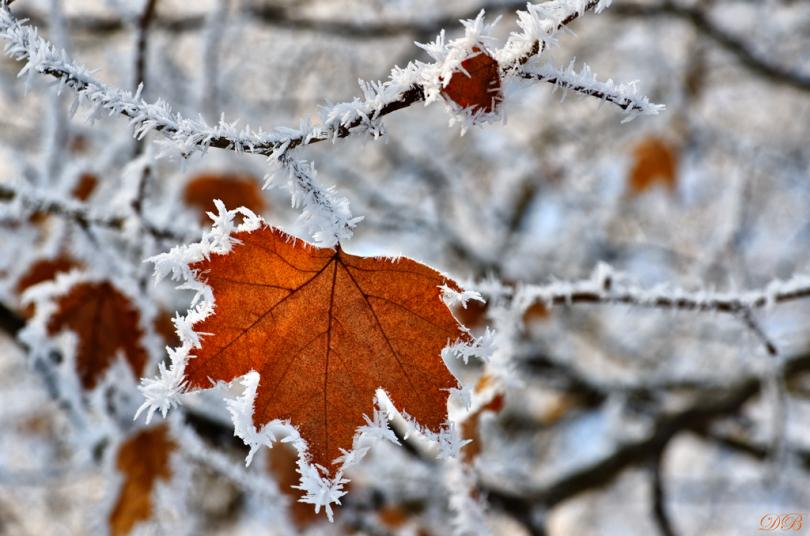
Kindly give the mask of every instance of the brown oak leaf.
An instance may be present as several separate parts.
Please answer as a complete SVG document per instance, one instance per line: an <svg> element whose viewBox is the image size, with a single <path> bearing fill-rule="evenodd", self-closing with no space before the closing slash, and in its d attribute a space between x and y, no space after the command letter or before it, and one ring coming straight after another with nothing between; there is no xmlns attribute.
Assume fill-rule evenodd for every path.
<svg viewBox="0 0 810 536"><path fill-rule="evenodd" d="M117 454L116 467L123 476L123 483L117 500L109 516L110 533L114 536L128 535L137 523L149 519L153 512L152 496L154 487L158 480L169 480L171 476L170 457L177 447L176 443L170 437L166 424L141 431L130 437L122 444Z"/></svg>
<svg viewBox="0 0 810 536"><path fill-rule="evenodd" d="M183 195L185 203L189 206L199 210L201 222L209 221L206 213L210 211L217 213L213 200L218 199L222 200L227 207L243 206L258 214L263 212L267 206L256 178L247 175L229 174L200 174L193 178L186 184Z"/></svg>
<svg viewBox="0 0 810 536"><path fill-rule="evenodd" d="M371 414L376 388L384 388L396 406L430 429L438 429L446 418L448 390L458 385L441 358L441 350L450 342L470 339L442 300L440 285L458 286L434 269L409 259L366 258L350 255L341 249L319 248L295 239L277 229L264 226L255 231L235 233L238 242L227 255L214 255L190 266L211 286L216 303L214 314L194 326L197 333L207 333L195 357L188 361L185 374L191 389L209 388L212 380L230 381L255 369L261 377L255 402L253 420L257 428L273 419L290 420L307 443L312 461L325 467L342 454L341 449L350 449L356 427L364 424L363 414Z"/></svg>
<svg viewBox="0 0 810 536"><path fill-rule="evenodd" d="M541 322L547 320L550 316L550 310L542 302L534 302L524 311L522 321L525 325L529 325L535 322Z"/></svg>
<svg viewBox="0 0 810 536"><path fill-rule="evenodd" d="M94 388L105 372L112 364L118 351L122 352L135 377L141 377L148 357L140 341L143 335L139 319L139 313L126 296L108 282L83 282L72 287L69 292L57 299L57 309L49 319L47 325L48 333L53 336L62 331L67 330L73 331L78 337L76 352L76 370L83 387L88 390Z"/></svg>
<svg viewBox="0 0 810 536"><path fill-rule="evenodd" d="M500 72L498 62L491 56L476 46L472 55L461 63L462 71L455 72L447 85L442 91L445 96L463 108L469 108L474 112L482 111L486 113L494 112L502 100Z"/></svg>

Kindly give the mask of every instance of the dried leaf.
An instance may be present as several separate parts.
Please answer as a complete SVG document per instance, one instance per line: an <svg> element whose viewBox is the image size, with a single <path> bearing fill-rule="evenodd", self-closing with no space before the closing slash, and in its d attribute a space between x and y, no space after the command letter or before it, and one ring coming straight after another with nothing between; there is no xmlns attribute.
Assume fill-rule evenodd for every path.
<svg viewBox="0 0 810 536"><path fill-rule="evenodd" d="M479 422L481 415L485 412L491 412L498 413L503 409L504 403L504 397L502 393L497 393L491 400L469 415L461 424L461 436L464 439L473 441L465 446L462 452L462 457L466 463L471 463L482 452L482 443L479 431ZM488 377L485 374L479 382Z"/></svg>
<svg viewBox="0 0 810 536"><path fill-rule="evenodd" d="M473 50L475 55L463 61L460 67L467 72L458 71L453 74L448 84L442 91L445 96L463 108L470 108L474 113L481 111L488 113L494 112L502 101L501 82L498 62L494 58L476 46Z"/></svg>
<svg viewBox="0 0 810 536"><path fill-rule="evenodd" d="M82 201L86 201L96 189L98 182L96 176L91 173L83 173L78 179L71 193L74 198Z"/></svg>
<svg viewBox="0 0 810 536"><path fill-rule="evenodd" d="M124 479L118 498L109 518L110 531L113 536L128 535L137 523L147 520L152 516L153 511L152 496L154 487L158 480L168 480L171 476L170 457L177 447L170 437L167 426L161 425L150 429L142 430L125 441L118 451L116 467Z"/></svg>
<svg viewBox="0 0 810 536"><path fill-rule="evenodd" d="M435 270L409 259L361 258L339 249L317 248L273 228L263 227L256 231L234 234L239 242L228 255L215 255L192 266L212 288L216 303L215 313L195 326L196 332L213 334L203 338L202 346L185 369L190 388L209 388L212 380L230 381L254 369L261 374L253 416L256 427L275 419L290 419L307 442L312 461L325 467L341 455L340 449L351 449L355 428L363 424L363 414L372 414L375 389L385 388L393 402L423 425L435 430L446 420L448 389L458 386L439 354L449 341L469 339L442 300L439 285L457 286Z"/></svg>
<svg viewBox="0 0 810 536"><path fill-rule="evenodd" d="M408 513L399 505L384 505L378 512L378 517L381 524L387 528L392 529L398 529L404 526L409 519Z"/></svg>
<svg viewBox="0 0 810 536"><path fill-rule="evenodd" d="M81 264L70 257L65 255L61 255L51 259L41 259L35 262L28 268L27 272L18 279L15 289L18 296L20 296L29 288L43 282L53 280L57 274L70 271L76 268L80 268ZM27 310L26 315L29 316L32 311Z"/></svg>
<svg viewBox="0 0 810 536"><path fill-rule="evenodd" d="M496 386L497 382L496 378L488 373L483 373L479 378L474 388L474 393L480 394L487 390Z"/></svg>
<svg viewBox="0 0 810 536"><path fill-rule="evenodd" d="M488 310L488 303L476 300L469 300L465 306L460 305L453 307L453 313L460 322L469 329L475 329L484 327L487 323L487 319L486 315Z"/></svg>
<svg viewBox="0 0 810 536"><path fill-rule="evenodd" d="M201 174L191 179L187 184L184 191L184 200L187 205L199 209L201 221L208 222L207 211L217 212L212 200L217 199L223 200L225 206L234 207L243 206L258 214L264 212L266 207L264 198L256 178L248 175L226 174Z"/></svg>
<svg viewBox="0 0 810 536"><path fill-rule="evenodd" d="M673 193L677 185L677 152L674 146L662 139L655 137L650 137L641 141L633 150L634 163L629 175L628 189L631 194L638 195L646 191L655 185L660 184Z"/></svg>
<svg viewBox="0 0 810 536"><path fill-rule="evenodd" d="M154 323L155 332L164 340L164 346L175 347L179 346L182 343L177 335L175 327L172 321L173 315L165 311L162 310L155 316Z"/></svg>
<svg viewBox="0 0 810 536"><path fill-rule="evenodd" d="M534 302L524 311L522 319L524 324L529 325L535 322L541 322L547 320L550 315L549 309L542 303L538 302Z"/></svg>
<svg viewBox="0 0 810 536"><path fill-rule="evenodd" d="M47 329L50 335L54 335L64 330L74 331L78 338L76 353L76 371L84 389L92 389L114 361L118 351L122 352L135 377L141 377L147 358L146 353L140 342L143 336L139 320L139 314L126 297L109 282L87 282L78 284L65 295L58 298L56 311L49 319Z"/></svg>

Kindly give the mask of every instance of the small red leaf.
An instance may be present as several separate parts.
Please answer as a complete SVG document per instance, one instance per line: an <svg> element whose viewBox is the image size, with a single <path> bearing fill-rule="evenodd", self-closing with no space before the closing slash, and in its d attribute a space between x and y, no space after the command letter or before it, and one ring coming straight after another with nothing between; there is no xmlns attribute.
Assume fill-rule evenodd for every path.
<svg viewBox="0 0 810 536"><path fill-rule="evenodd" d="M458 71L453 74L448 84L443 90L443 94L462 108L468 108L475 112L481 112L490 113L496 110L503 98L501 90L501 82L498 62L491 56L476 46L472 51L476 54L462 62L461 66L465 72Z"/></svg>

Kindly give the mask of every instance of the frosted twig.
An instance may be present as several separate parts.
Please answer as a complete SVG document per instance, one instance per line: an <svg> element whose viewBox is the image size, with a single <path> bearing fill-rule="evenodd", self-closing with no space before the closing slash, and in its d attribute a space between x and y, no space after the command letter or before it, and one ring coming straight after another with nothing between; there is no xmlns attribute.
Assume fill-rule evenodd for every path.
<svg viewBox="0 0 810 536"><path fill-rule="evenodd" d="M83 102L93 105L95 113L105 110L112 114L118 113L130 118L135 137L140 139L153 130L159 132L180 146L185 154L195 151L204 151L210 147L233 149L237 151L269 155L284 144L290 142L290 136L253 131L249 126L237 131L236 123L228 123L222 120L215 126L210 126L202 119L194 120L185 118L173 112L168 104L161 100L151 103L144 100L138 91L134 93L109 86L95 79L88 69L71 61L64 52L60 52L50 43L39 36L36 29L20 22L8 10L0 9L0 38L7 41L5 49L6 54L18 61L27 62L18 76L41 73L58 79L58 91L66 87L74 90L78 97L73 109Z"/></svg>
<svg viewBox="0 0 810 536"><path fill-rule="evenodd" d="M575 60L572 60L566 69L559 69L550 64L545 64L539 67L518 71L517 76L530 80L544 81L555 85L555 90L560 87L564 92L572 91L599 99L616 105L627 112L628 116L623 123L633 119L638 115L655 115L664 109L664 105L650 103L648 97L639 94L637 86L635 82L616 84L611 78L605 82L600 82L587 64L578 73L574 68Z"/></svg>
<svg viewBox="0 0 810 536"><path fill-rule="evenodd" d="M507 71L511 71L524 64L544 50L548 43L554 43L554 34L568 25L585 13L592 10L599 14L610 5L613 0L557 0L535 4L528 3L525 11L517 11L518 22L521 32L513 32L504 47L496 53L496 58L502 66L507 66Z"/></svg>

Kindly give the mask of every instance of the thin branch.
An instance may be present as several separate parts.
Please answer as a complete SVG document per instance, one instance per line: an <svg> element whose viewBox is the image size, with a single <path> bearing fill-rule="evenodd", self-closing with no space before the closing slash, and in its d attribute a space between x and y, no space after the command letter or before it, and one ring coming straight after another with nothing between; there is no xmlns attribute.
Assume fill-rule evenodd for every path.
<svg viewBox="0 0 810 536"><path fill-rule="evenodd" d="M492 508L512 513L518 519L531 519L539 509L553 507L582 493L610 485L626 468L634 467L660 454L674 437L686 431L704 435L715 420L737 414L744 405L762 392L764 385L762 379L755 375L750 375L702 394L693 404L673 412L662 411L655 416L653 430L647 435L618 443L614 450L597 459L563 475L559 479L541 487L529 488L518 486L508 489L485 482L479 483L479 489L486 495L488 502ZM810 354L800 354L786 359L782 374L786 378L810 370ZM431 457L425 455L417 448L410 448L405 451L428 464L436 463ZM766 459L768 452L767 447L751 447L757 459ZM805 455L802 459L807 466L810 456Z"/></svg>
<svg viewBox="0 0 810 536"><path fill-rule="evenodd" d="M146 70L148 51L148 43L149 31L156 14L157 0L145 0L143 11L137 19L133 83L138 93L143 92L146 84ZM151 166L145 165L142 170L135 197L132 201L131 205L138 218L142 220L142 209L151 173ZM136 142L133 152L135 158L143 155L146 149L146 140L142 138Z"/></svg>
<svg viewBox="0 0 810 536"><path fill-rule="evenodd" d="M742 321L748 328L762 343L769 355L773 357L778 357L779 353L778 349L773 341L768 336L760 324L755 319L751 310L752 309L745 309L739 314Z"/></svg>
<svg viewBox="0 0 810 536"><path fill-rule="evenodd" d="M629 440L618 445L613 452L562 477L549 485L533 489L515 489L507 490L485 485L485 491L489 497L497 496L503 501L516 501L526 506L541 505L550 508L583 492L602 487L610 483L627 468L635 466L658 451L678 434L690 431L700 433L716 419L736 414L744 404L759 394L763 387L762 382L757 376L751 376L734 383L718 393L708 393L706 397L683 409L672 413L662 413L658 416L652 433L642 438ZM810 370L810 353L787 358L783 373L784 377Z"/></svg>
<svg viewBox="0 0 810 536"><path fill-rule="evenodd" d="M675 536L674 526L667 511L666 504L665 486L663 481L662 460L664 448L653 455L650 466L652 505L652 512L655 523L661 536Z"/></svg>
<svg viewBox="0 0 810 536"><path fill-rule="evenodd" d="M136 90L139 84L145 83L146 73L146 58L148 51L148 40L149 30L154 20L156 11L157 0L145 0L145 4L142 12L137 20L136 31L135 58L136 57L133 82L136 88Z"/></svg>
<svg viewBox="0 0 810 536"><path fill-rule="evenodd" d="M767 461L772 455L772 450L771 446L763 443L729 434L722 433L711 429L700 431L701 436L714 442L723 447L746 455L760 461ZM798 446L792 447L789 450L790 455L795 458L803 469L810 471L810 449Z"/></svg>
<svg viewBox="0 0 810 536"><path fill-rule="evenodd" d="M666 106L651 103L648 98L639 94L635 84L616 84L611 80L604 82L599 82L586 64L579 74L574 69L574 65L572 61L566 70L558 69L551 65L547 64L539 68L518 71L517 76L529 80L543 81L555 85L555 89L560 88L566 91L571 91L611 103L632 114L631 118L638 114L651 115L659 114Z"/></svg>

